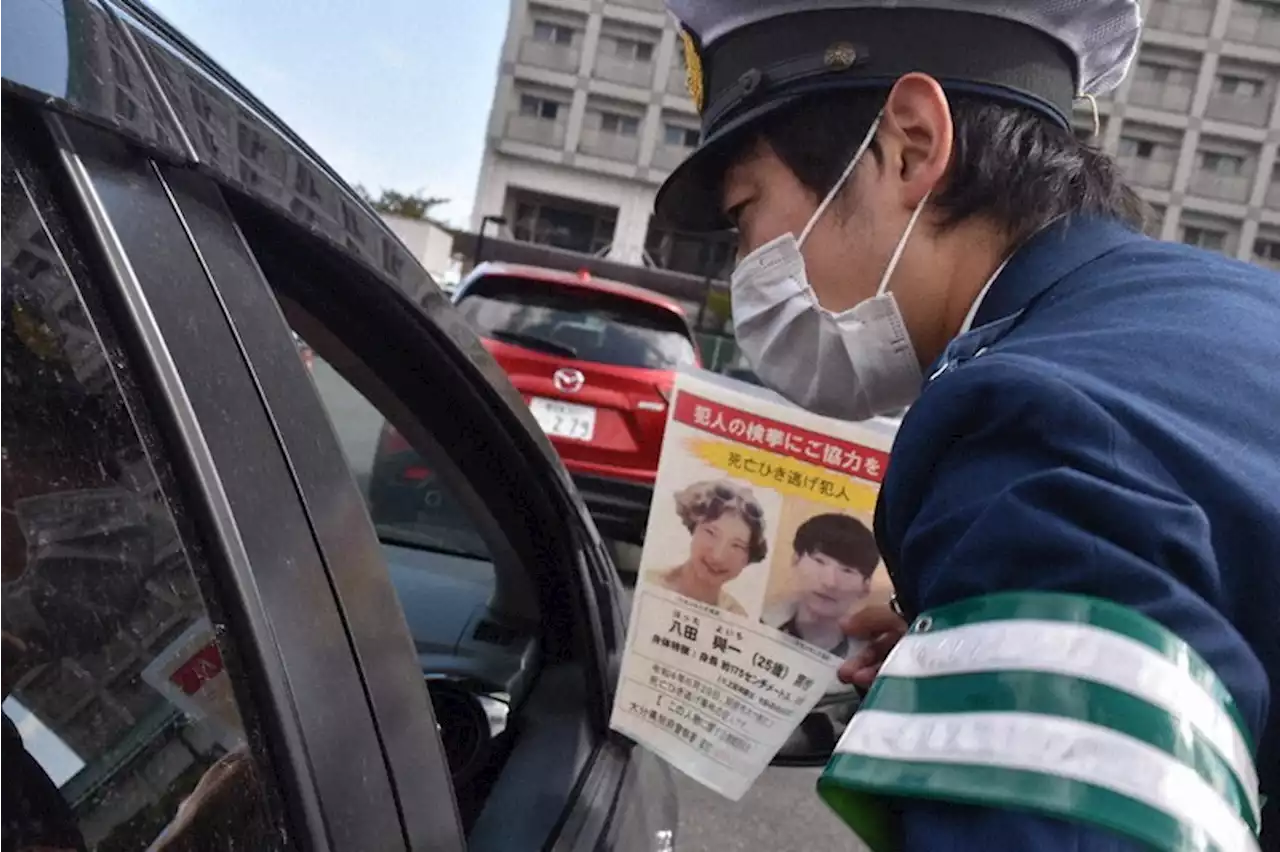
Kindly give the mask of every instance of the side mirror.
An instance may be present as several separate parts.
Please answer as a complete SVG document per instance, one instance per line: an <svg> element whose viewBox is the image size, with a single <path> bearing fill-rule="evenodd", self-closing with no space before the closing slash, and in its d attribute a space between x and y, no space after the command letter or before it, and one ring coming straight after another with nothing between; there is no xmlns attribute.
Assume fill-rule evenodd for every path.
<svg viewBox="0 0 1280 852"><path fill-rule="evenodd" d="M772 766L801 767L823 767L828 762L841 735L861 703L861 695L852 688L826 695L802 721L771 762Z"/></svg>

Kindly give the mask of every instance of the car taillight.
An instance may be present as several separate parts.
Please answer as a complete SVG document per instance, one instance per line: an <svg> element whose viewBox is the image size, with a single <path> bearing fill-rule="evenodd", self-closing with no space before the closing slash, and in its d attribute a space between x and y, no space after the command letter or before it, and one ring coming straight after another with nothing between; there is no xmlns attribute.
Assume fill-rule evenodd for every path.
<svg viewBox="0 0 1280 852"><path fill-rule="evenodd" d="M661 386L657 386L655 389L668 405L671 403L673 395L673 389Z"/></svg>
<svg viewBox="0 0 1280 852"><path fill-rule="evenodd" d="M401 478L407 481L422 481L431 477L431 470L422 466L411 466L406 468L402 471Z"/></svg>

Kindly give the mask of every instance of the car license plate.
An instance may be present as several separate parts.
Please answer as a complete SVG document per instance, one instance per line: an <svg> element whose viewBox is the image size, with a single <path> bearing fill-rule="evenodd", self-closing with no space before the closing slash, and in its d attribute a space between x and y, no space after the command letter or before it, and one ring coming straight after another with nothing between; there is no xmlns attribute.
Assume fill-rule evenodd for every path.
<svg viewBox="0 0 1280 852"><path fill-rule="evenodd" d="M566 403L540 398L533 398L530 402L531 413L545 432L550 436L588 442L593 438L596 422L596 409L591 407Z"/></svg>

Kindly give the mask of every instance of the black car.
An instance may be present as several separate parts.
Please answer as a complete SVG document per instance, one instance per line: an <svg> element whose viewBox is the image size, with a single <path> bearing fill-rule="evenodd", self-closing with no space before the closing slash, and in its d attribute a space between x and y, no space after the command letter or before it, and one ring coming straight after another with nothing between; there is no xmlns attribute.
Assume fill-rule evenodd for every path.
<svg viewBox="0 0 1280 852"><path fill-rule="evenodd" d="M273 115L143 5L89 0L10 0L3 25L3 516L4 848L127 850L671 850L677 815L670 771L607 727L625 629L625 597L609 555L553 449L504 375L442 293L371 210ZM421 461L436 497L404 516L370 516L362 491L385 423Z"/></svg>

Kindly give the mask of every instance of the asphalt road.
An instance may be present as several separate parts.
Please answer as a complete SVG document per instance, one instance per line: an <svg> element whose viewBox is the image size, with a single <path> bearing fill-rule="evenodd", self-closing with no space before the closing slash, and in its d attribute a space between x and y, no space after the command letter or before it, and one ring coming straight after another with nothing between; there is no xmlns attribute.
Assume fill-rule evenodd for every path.
<svg viewBox="0 0 1280 852"><path fill-rule="evenodd" d="M788 849L809 850L816 852L867 852L865 848L818 798L814 788L819 773L816 769L770 768L740 802L730 802L683 776L678 781L680 796L680 824L676 847L679 852L775 852Z"/></svg>
<svg viewBox="0 0 1280 852"><path fill-rule="evenodd" d="M819 769L772 768L767 771L740 802L730 802L677 772L680 807L680 830L676 847L679 852L775 852L786 848L828 852L864 852L864 848L818 798L814 789ZM361 487L366 481L383 418L327 365L317 357L312 375L329 411L346 454ZM634 576L640 549L624 545L614 545L614 557L625 577Z"/></svg>

